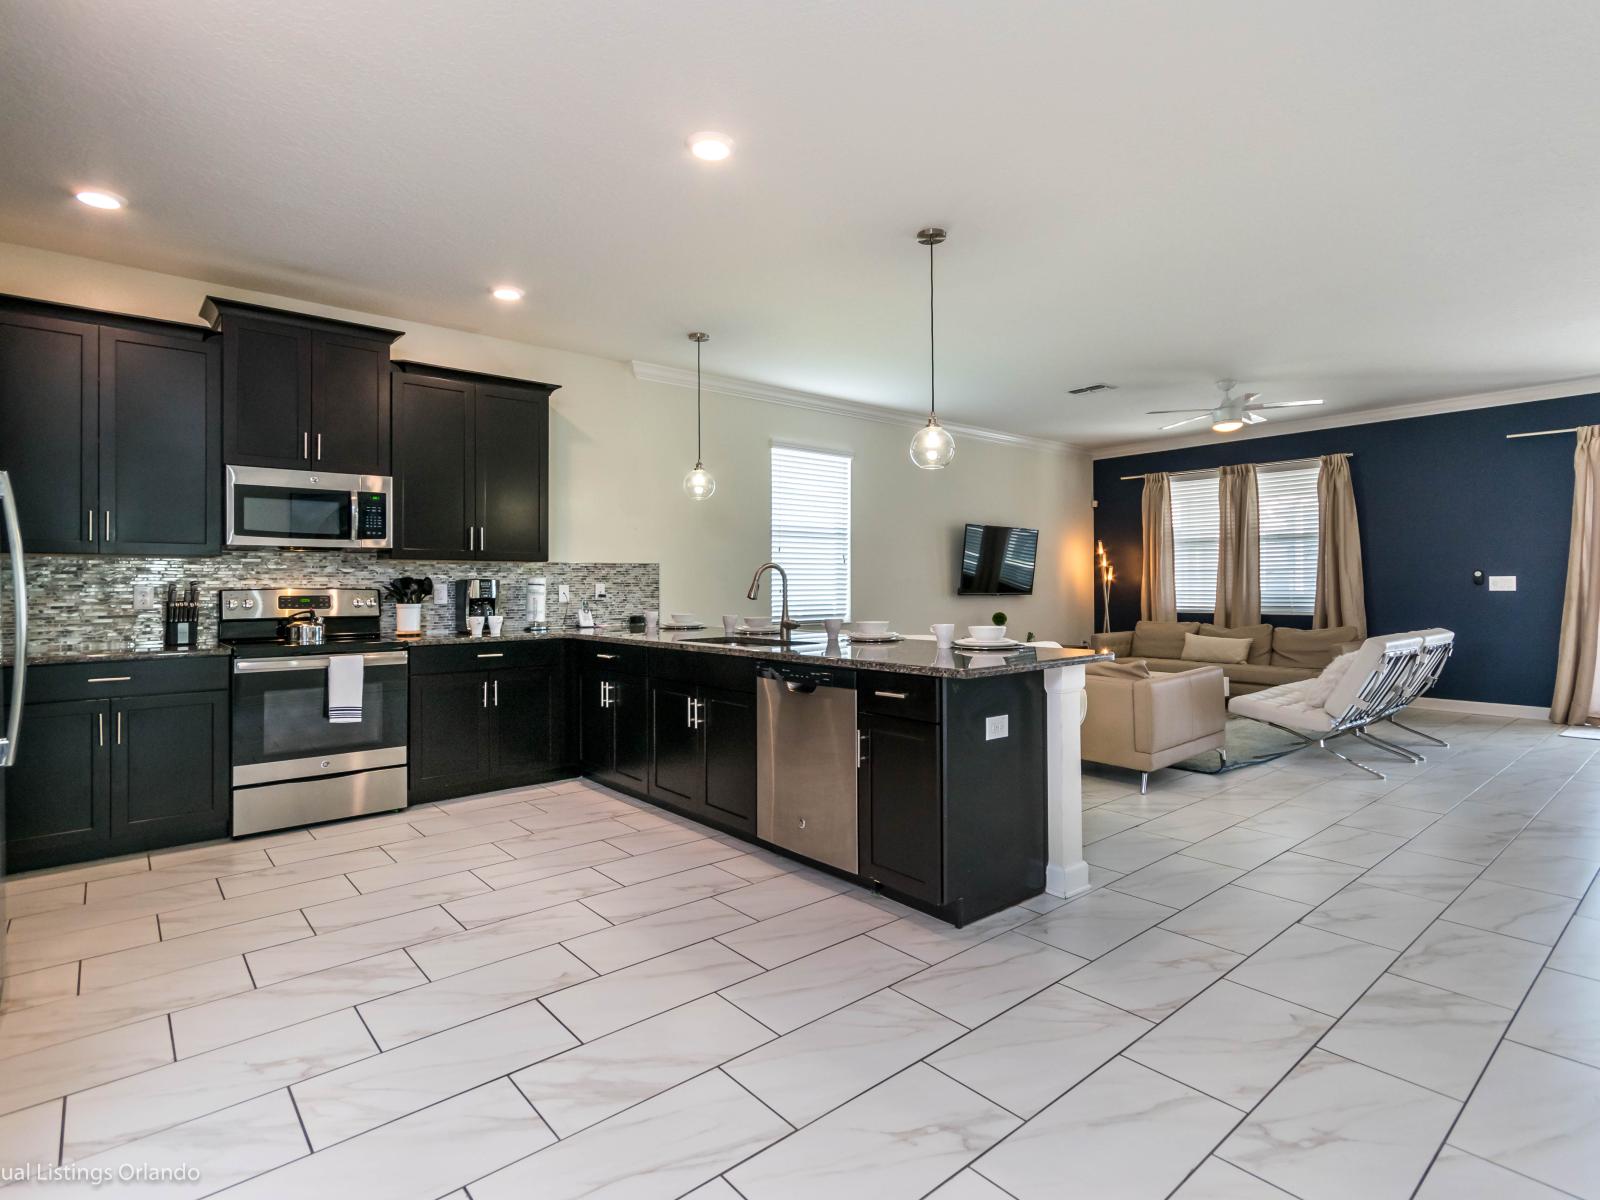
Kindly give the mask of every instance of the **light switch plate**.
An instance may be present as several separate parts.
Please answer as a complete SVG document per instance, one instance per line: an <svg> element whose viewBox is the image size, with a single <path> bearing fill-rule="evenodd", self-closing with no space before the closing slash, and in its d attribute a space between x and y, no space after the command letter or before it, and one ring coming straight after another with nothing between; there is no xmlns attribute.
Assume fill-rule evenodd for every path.
<svg viewBox="0 0 1600 1200"><path fill-rule="evenodd" d="M436 606L448 606L450 599L450 594L443 581L435 582L432 596L433 602Z"/></svg>
<svg viewBox="0 0 1600 1200"><path fill-rule="evenodd" d="M1501 576L1490 575L1488 579L1488 587L1490 591L1496 591L1513 592L1517 590L1517 581L1515 575Z"/></svg>
<svg viewBox="0 0 1600 1200"><path fill-rule="evenodd" d="M594 586L594 598L598 600L606 599L607 595L607 584L603 582L596 582Z"/></svg>
<svg viewBox="0 0 1600 1200"><path fill-rule="evenodd" d="M155 607L154 592L153 585L147 582L136 582L133 586L133 610L138 611L144 611Z"/></svg>
<svg viewBox="0 0 1600 1200"><path fill-rule="evenodd" d="M985 730L985 740L996 740L1008 737L1008 731L1009 719L1008 715L986 717Z"/></svg>
<svg viewBox="0 0 1600 1200"><path fill-rule="evenodd" d="M564 583L557 585L557 594L558 602L564 604L570 603L570 586Z"/></svg>

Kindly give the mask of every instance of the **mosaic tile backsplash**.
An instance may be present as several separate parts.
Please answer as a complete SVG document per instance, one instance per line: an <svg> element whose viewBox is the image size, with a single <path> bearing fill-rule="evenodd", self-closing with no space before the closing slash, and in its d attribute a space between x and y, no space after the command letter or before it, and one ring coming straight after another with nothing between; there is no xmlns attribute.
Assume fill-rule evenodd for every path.
<svg viewBox="0 0 1600 1200"><path fill-rule="evenodd" d="M29 589L30 651L140 651L161 649L163 638L161 606L168 583L197 582L202 599L199 646L215 644L217 591L228 588L315 586L380 587L398 575L429 576L448 594L450 581L477 576L497 578L500 586L500 611L506 614L508 628L525 625L528 582L539 576L547 580L547 622L554 628L573 628L580 604L589 608L600 622L619 622L659 605L659 564L435 562L381 558L370 552L260 550L230 551L208 558L151 558L100 556L28 555L26 561ZM425 631L451 634L456 628L452 604L423 606ZM157 607L140 612L133 609L135 583L151 584ZM6 653L15 648L8 603L0 617ZM394 606L385 601L381 614L384 633L394 631ZM560 604L558 588L563 583L570 587L571 601ZM596 582L607 584L607 599L593 599Z"/></svg>

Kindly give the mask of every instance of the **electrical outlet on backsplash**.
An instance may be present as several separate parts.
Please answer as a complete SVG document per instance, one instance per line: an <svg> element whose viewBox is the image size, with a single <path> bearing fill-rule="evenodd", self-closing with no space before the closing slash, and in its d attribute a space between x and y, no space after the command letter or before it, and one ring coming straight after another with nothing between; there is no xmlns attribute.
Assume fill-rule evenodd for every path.
<svg viewBox="0 0 1600 1200"><path fill-rule="evenodd" d="M25 559L29 580L29 643L35 650L136 651L160 649L164 639L160 604L144 611L133 608L135 585L161 598L168 584L197 583L202 598L199 646L215 644L217 591L226 588L305 586L380 587L398 575L429 576L437 582L476 576L496 578L500 584L500 608L508 629L520 630L526 623L528 581L541 577L547 580L547 624L556 629L575 627L578 606L588 607L602 623L617 622L659 606L659 564L424 562L376 557L370 553L333 551L300 552L266 549L228 552L208 558L156 558L53 555L30 555ZM447 592L446 603L423 606L424 630L430 634L454 634L456 626L455 610ZM381 611L383 632L394 632L394 607L386 601ZM7 649L15 645L7 609L0 619ZM591 600L597 582L606 584L606 599ZM579 600L561 602L562 589Z"/></svg>

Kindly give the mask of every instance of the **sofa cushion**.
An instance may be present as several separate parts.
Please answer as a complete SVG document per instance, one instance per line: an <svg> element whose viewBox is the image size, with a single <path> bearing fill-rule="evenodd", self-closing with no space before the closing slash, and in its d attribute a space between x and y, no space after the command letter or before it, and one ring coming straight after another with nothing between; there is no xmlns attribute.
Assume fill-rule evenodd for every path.
<svg viewBox="0 0 1600 1200"><path fill-rule="evenodd" d="M1277 626L1274 632L1270 665L1301 668L1319 671L1328 665L1339 651L1341 643L1351 641L1356 635L1355 626L1341 626L1326 629L1304 630Z"/></svg>
<svg viewBox="0 0 1600 1200"><path fill-rule="evenodd" d="M1150 677L1150 668L1143 660L1129 660L1120 662L1101 662L1088 664L1086 675L1097 677L1140 679Z"/></svg>
<svg viewBox="0 0 1600 1200"><path fill-rule="evenodd" d="M1199 634L1185 634L1182 658L1187 661L1228 665L1245 663L1251 649L1251 643L1249 638L1212 637Z"/></svg>
<svg viewBox="0 0 1600 1200"><path fill-rule="evenodd" d="M1314 678L1317 672L1306 669L1244 663L1225 667L1225 672L1232 683L1242 683L1263 686L1271 686Z"/></svg>
<svg viewBox="0 0 1600 1200"><path fill-rule="evenodd" d="M1158 622L1141 620L1136 623L1131 653L1137 657L1177 659L1181 658L1185 634L1199 632L1199 622Z"/></svg>
<svg viewBox="0 0 1600 1200"><path fill-rule="evenodd" d="M1247 662L1258 665L1269 664L1274 627L1267 623L1233 627L1228 627L1202 622L1198 631L1199 635L1211 637L1248 638L1251 644Z"/></svg>

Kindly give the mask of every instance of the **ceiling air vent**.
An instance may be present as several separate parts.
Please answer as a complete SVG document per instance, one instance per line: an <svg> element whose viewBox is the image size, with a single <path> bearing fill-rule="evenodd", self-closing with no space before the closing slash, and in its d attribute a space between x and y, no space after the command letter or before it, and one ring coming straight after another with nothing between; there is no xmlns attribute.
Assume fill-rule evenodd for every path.
<svg viewBox="0 0 1600 1200"><path fill-rule="evenodd" d="M1101 382L1070 389L1067 394L1074 395L1082 395L1112 390L1116 390L1114 385Z"/></svg>

